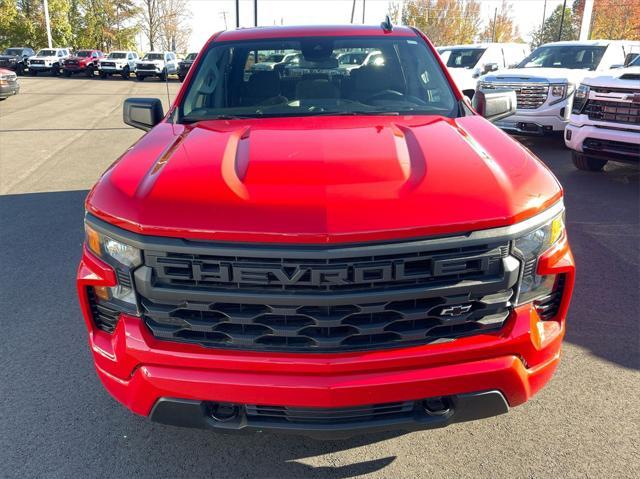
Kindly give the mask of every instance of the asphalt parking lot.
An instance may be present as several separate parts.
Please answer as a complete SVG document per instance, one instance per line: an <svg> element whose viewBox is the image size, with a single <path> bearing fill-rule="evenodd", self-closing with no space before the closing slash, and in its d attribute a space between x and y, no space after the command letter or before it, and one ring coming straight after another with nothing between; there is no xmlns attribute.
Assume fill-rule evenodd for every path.
<svg viewBox="0 0 640 479"><path fill-rule="evenodd" d="M167 97L164 83L90 79L21 78L22 93L0 103L0 330L0 477L267 477L271 478L422 477L640 477L640 393L640 224L639 170L626 166L608 165L601 175L575 170L560 138L523 140L556 174L565 188L569 234L577 264L577 282L569 317L563 360L554 379L535 399L503 416L437 430L400 435L377 435L341 441L318 441L296 437L267 435L237 436L158 425L131 414L107 395L94 373L75 293L74 277L83 239L83 198L100 173L143 133L122 124L121 103L127 96ZM174 97L180 83L169 82L169 94Z"/></svg>

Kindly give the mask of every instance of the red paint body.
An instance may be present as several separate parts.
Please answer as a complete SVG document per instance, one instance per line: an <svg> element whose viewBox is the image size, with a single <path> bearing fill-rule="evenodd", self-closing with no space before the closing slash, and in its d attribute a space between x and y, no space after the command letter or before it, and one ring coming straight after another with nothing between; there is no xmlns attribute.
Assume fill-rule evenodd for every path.
<svg viewBox="0 0 640 479"><path fill-rule="evenodd" d="M120 228L146 235L250 243L305 244L331 244L415 239L511 225L539 213L562 198L562 189L552 174L529 151L478 115L452 119L436 116L329 116L319 117L205 121L188 126L163 122L148 133L111 166L86 199L87 212ZM565 273L567 282L557 320L561 328L543 343L537 329L538 316L531 304L515 308L499 333L474 335L448 343L378 351L322 354L247 352L220 350L156 340L138 317L123 315L112 335L93 326L85 287L117 284L113 270L86 249L78 272L78 290L98 374L111 394L138 414L147 415L159 397L296 406L334 407L389 402L494 389L502 391L511 406L522 404L547 382L558 364L566 314L573 287L574 267L566 236L539 261L539 274ZM413 30L399 27L389 34L375 27L312 27L237 30L212 36L211 41L310 35L382 35L417 36ZM185 80L187 85L201 58L200 54Z"/></svg>

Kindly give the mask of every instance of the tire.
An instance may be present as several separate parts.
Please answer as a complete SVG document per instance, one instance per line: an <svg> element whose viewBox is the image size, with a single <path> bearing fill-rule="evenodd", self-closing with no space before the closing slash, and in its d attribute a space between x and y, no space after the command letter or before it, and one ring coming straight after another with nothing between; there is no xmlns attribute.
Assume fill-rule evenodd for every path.
<svg viewBox="0 0 640 479"><path fill-rule="evenodd" d="M144 81L145 77L145 76L140 75L136 75L137 82L138 81Z"/></svg>
<svg viewBox="0 0 640 479"><path fill-rule="evenodd" d="M124 66L123 70L121 75L122 79L128 80L130 76L130 71L128 66Z"/></svg>
<svg viewBox="0 0 640 479"><path fill-rule="evenodd" d="M29 69L29 72L30 76L34 76L34 77L38 75L38 74L37 70Z"/></svg>
<svg viewBox="0 0 640 479"><path fill-rule="evenodd" d="M178 74L178 78L180 82L184 82L185 78L185 76L179 75Z"/></svg>
<svg viewBox="0 0 640 479"><path fill-rule="evenodd" d="M59 65L53 65L51 69L51 76L58 76L60 73L60 69Z"/></svg>
<svg viewBox="0 0 640 479"><path fill-rule="evenodd" d="M24 74L24 65L22 64L18 64L16 68L16 74L19 76L23 76Z"/></svg>
<svg viewBox="0 0 640 479"><path fill-rule="evenodd" d="M163 69L159 76L159 79L163 82L165 82L167 79L167 68Z"/></svg>
<svg viewBox="0 0 640 479"><path fill-rule="evenodd" d="M597 158L591 157L585 155L574 151L572 154L572 160L576 168L580 170L587 171L597 172L602 170L608 161Z"/></svg>
<svg viewBox="0 0 640 479"><path fill-rule="evenodd" d="M107 79L108 75L106 72L100 72L100 78L103 79Z"/></svg>
<svg viewBox="0 0 640 479"><path fill-rule="evenodd" d="M0 97L0 101L3 101L7 99L9 97Z"/></svg>
<svg viewBox="0 0 640 479"><path fill-rule="evenodd" d="M85 75L90 78L94 76L94 67L91 65L90 65L86 67L85 71Z"/></svg>
<svg viewBox="0 0 640 479"><path fill-rule="evenodd" d="M72 76L72 72L67 70L64 70L64 76L68 78Z"/></svg>

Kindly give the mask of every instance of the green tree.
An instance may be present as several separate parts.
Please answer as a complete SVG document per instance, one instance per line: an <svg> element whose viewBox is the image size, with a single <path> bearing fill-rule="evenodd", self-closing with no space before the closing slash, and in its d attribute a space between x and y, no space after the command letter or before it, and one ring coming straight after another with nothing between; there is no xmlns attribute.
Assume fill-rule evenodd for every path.
<svg viewBox="0 0 640 479"><path fill-rule="evenodd" d="M532 46L536 47L545 43L553 42L559 40L560 29L562 14L562 7L560 4L544 22L542 26L532 34ZM560 40L577 40L579 36L579 30L580 26L574 17L573 10L567 6L564 13L564 18L562 21L562 33Z"/></svg>

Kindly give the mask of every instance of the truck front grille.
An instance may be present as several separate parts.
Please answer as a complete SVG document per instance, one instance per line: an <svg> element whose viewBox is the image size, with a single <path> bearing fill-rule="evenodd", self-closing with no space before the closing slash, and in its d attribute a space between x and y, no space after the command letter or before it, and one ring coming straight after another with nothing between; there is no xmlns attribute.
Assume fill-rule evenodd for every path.
<svg viewBox="0 0 640 479"><path fill-rule="evenodd" d="M612 101L593 99L589 99L583 112L587 114L589 119L595 121L603 121L636 125L640 125L640 103L635 103L620 101Z"/></svg>
<svg viewBox="0 0 640 479"><path fill-rule="evenodd" d="M448 246L444 243L422 242L325 248L260 247L192 243L176 247L152 245L144 251L145 264L136 270L134 277L146 325L157 339L198 344L206 347L297 352L325 352L384 348L432 343L500 329L509 315L520 263L511 255L508 241L478 244L462 247Z"/></svg>
<svg viewBox="0 0 640 479"><path fill-rule="evenodd" d="M107 62L105 61L100 63L100 66L107 67L114 67L116 66L115 62Z"/></svg>
<svg viewBox="0 0 640 479"><path fill-rule="evenodd" d="M482 89L485 90L500 89L511 90L515 91L517 100L517 109L536 109L542 106L547 99L548 95L549 87L547 84L528 83L483 83Z"/></svg>
<svg viewBox="0 0 640 479"><path fill-rule="evenodd" d="M156 68L155 64L140 64L136 66L138 70L155 70Z"/></svg>

